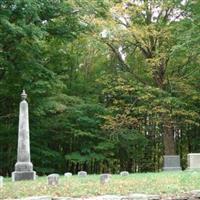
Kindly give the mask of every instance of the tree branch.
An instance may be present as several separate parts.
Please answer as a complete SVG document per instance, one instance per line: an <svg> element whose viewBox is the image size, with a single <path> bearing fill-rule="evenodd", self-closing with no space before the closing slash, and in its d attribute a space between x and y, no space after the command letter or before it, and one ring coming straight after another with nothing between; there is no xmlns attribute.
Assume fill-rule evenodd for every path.
<svg viewBox="0 0 200 200"><path fill-rule="evenodd" d="M145 85L147 85L147 83L143 80L135 73L132 71L130 66L126 63L125 62L122 58L119 52L118 51L113 45L106 41L104 41L105 43L112 51L116 56L119 61L124 68L126 72L127 71L130 72L134 77L134 78Z"/></svg>

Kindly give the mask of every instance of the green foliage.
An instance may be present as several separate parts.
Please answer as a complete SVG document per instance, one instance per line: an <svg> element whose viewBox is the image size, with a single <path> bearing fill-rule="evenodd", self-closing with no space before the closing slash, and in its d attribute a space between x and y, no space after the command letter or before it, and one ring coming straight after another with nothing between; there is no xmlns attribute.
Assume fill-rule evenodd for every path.
<svg viewBox="0 0 200 200"><path fill-rule="evenodd" d="M32 160L38 174L46 174L54 172L62 173L69 171L75 173L80 169L86 170L90 173L129 171L159 171L162 166L162 155L167 150L165 136L168 131L173 136L171 143L175 143L176 148L170 148L181 155L183 168L186 168L186 153L191 152L199 152L200 148L199 143L200 85L199 79L200 73L199 40L200 14L198 1L187 1L185 5L178 1L144 1L140 4L123 1L114 1L100 0L96 1L80 0L57 1L41 0L0 0L0 175L10 175L16 160L18 109L22 88L27 90L30 110L31 148ZM154 8L158 9L156 14Z"/></svg>

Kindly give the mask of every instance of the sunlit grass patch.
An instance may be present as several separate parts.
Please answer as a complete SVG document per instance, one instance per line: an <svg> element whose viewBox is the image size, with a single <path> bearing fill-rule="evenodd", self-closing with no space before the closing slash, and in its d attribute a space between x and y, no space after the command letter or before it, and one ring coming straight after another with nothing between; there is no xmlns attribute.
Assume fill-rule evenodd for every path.
<svg viewBox="0 0 200 200"><path fill-rule="evenodd" d="M47 181L47 177L39 177L34 181L29 181L11 182L11 179L9 178L4 179L4 187L0 189L0 199L13 198L19 198L29 196L40 196L47 195L57 197L63 196L78 197L85 197L101 195L109 194L120 195L126 195L132 193L158 194L165 195L178 194L191 191L191 190L200 189L200 172L164 172L160 173L144 173L132 174L128 176L123 177L119 175L112 175L110 182L104 185L101 185L99 179L99 175L89 175L86 177L80 177L76 176L68 177L60 176L60 182L58 186L48 186Z"/></svg>

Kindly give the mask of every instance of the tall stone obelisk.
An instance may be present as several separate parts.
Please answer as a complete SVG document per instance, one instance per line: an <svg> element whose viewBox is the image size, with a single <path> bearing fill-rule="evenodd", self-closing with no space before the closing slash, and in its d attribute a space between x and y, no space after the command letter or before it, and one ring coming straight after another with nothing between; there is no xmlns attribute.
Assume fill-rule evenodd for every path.
<svg viewBox="0 0 200 200"><path fill-rule="evenodd" d="M20 104L19 119L18 138L18 145L17 158L17 162L15 165L15 170L16 171L12 172L12 181L29 180L34 180L36 176L36 174L33 170L33 166L31 162L30 155L30 146L29 127L29 123L28 104L26 100L27 96L28 95L24 92L26 91L24 89L21 95L22 99L22 100Z"/></svg>

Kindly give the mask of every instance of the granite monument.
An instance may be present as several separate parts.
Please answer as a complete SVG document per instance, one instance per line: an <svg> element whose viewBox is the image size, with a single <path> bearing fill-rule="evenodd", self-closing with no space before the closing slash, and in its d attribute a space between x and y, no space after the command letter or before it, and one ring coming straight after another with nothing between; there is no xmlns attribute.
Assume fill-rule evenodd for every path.
<svg viewBox="0 0 200 200"><path fill-rule="evenodd" d="M15 165L15 170L16 171L12 172L12 180L14 181L27 180L34 180L36 177L36 173L37 172L33 171L33 164L31 163L30 150L30 144L29 127L29 123L28 104L26 100L27 96L27 95L25 91L24 89L21 95L22 99L22 100L20 104L19 119L18 138L17 160L17 161Z"/></svg>

